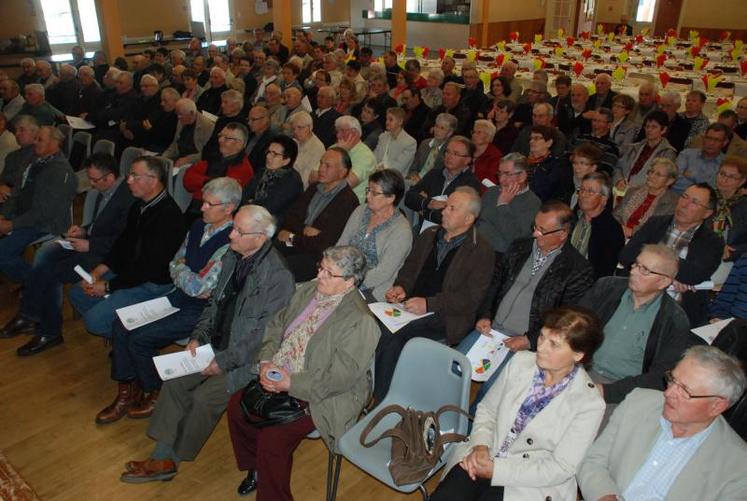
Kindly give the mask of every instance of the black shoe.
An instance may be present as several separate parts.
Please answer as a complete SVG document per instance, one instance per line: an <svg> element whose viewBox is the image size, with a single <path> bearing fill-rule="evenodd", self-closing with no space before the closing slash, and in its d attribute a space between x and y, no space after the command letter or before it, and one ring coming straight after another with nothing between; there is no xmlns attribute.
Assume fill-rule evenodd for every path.
<svg viewBox="0 0 747 501"><path fill-rule="evenodd" d="M36 326L36 322L26 319L19 315L17 315L7 322L0 331L0 338L11 338L23 333L32 333Z"/></svg>
<svg viewBox="0 0 747 501"><path fill-rule="evenodd" d="M249 470L246 478L242 481L237 490L237 492L240 496L244 496L249 494L254 491L257 487L257 483L256 472L253 470Z"/></svg>
<svg viewBox="0 0 747 501"><path fill-rule="evenodd" d="M34 335L31 340L17 349L17 356L29 356L37 354L50 348L63 343L65 339L60 335L56 336L38 335Z"/></svg>

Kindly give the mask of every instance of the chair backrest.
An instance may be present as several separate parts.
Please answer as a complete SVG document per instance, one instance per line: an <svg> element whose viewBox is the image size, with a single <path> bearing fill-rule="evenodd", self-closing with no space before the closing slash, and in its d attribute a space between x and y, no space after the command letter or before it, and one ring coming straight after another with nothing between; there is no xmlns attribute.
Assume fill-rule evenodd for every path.
<svg viewBox="0 0 747 501"><path fill-rule="evenodd" d="M743 364L747 364L747 320L743 319L734 319L722 329L713 341L712 345L733 356L740 360ZM732 427L743 439L747 440L747 391L739 400L729 409L723 414L725 418Z"/></svg>
<svg viewBox="0 0 747 501"><path fill-rule="evenodd" d="M65 139L63 145L63 150L66 155L69 159L71 151L73 134L73 130L71 126L67 124L61 124L56 127L63 133Z"/></svg>
<svg viewBox="0 0 747 501"><path fill-rule="evenodd" d="M144 154L145 150L141 148L133 147L128 147L123 150L120 161L119 166L119 173L122 178L126 178L129 173L130 167L133 161Z"/></svg>
<svg viewBox="0 0 747 501"><path fill-rule="evenodd" d="M192 194L185 189L183 181L187 168L182 168L176 176L172 180L170 184L171 188L170 193L172 197L183 212L185 212L189 206L192 200Z"/></svg>
<svg viewBox="0 0 747 501"><path fill-rule="evenodd" d="M93 145L92 153L107 153L113 156L115 155L115 143L109 140L100 139Z"/></svg>
<svg viewBox="0 0 747 501"><path fill-rule="evenodd" d="M72 145L69 160L70 164L75 171L81 170L83 166L83 163L91 154L92 135L90 133L83 131L77 131L72 137Z"/></svg>

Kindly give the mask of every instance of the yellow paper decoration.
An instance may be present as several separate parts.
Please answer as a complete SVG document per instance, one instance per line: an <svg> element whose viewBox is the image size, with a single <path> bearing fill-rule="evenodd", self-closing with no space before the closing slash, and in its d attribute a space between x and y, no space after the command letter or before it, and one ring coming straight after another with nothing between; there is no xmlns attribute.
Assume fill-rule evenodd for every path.
<svg viewBox="0 0 747 501"><path fill-rule="evenodd" d="M488 92L490 88L491 78L491 74L487 72L483 71L479 73L479 77L483 84L484 88L484 92Z"/></svg>
<svg viewBox="0 0 747 501"><path fill-rule="evenodd" d="M355 60L355 58L354 53L348 53L348 54L345 59L345 63L347 63L351 61L351 60Z"/></svg>
<svg viewBox="0 0 747 501"><path fill-rule="evenodd" d="M535 58L533 62L534 70L538 70L542 68L543 64L543 62L541 59L537 58Z"/></svg>
<svg viewBox="0 0 747 501"><path fill-rule="evenodd" d="M596 28L596 32L599 36L600 35L603 33L604 28L602 24L600 23L601 24L597 24Z"/></svg>
<svg viewBox="0 0 747 501"><path fill-rule="evenodd" d="M739 50L735 47L730 51L731 59L735 61L739 59L740 55L741 55Z"/></svg>
<svg viewBox="0 0 747 501"><path fill-rule="evenodd" d="M477 51L474 49L469 49L467 52L467 57L468 61L475 61L477 56Z"/></svg>
<svg viewBox="0 0 747 501"><path fill-rule="evenodd" d="M607 36L608 41L612 42L614 40L615 36L615 35L613 32L609 32Z"/></svg>
<svg viewBox="0 0 747 501"><path fill-rule="evenodd" d="M406 61L403 59L399 59L398 62L398 66L404 70L405 68Z"/></svg>
<svg viewBox="0 0 747 501"><path fill-rule="evenodd" d="M656 51L658 54L662 54L665 52L666 48L663 44L657 46Z"/></svg>
<svg viewBox="0 0 747 501"><path fill-rule="evenodd" d="M504 39L496 44L497 51L500 52L504 52L506 43Z"/></svg>
<svg viewBox="0 0 747 501"><path fill-rule="evenodd" d="M721 113L732 108L732 101L730 100L726 100L716 107L716 112L720 114Z"/></svg>
<svg viewBox="0 0 747 501"><path fill-rule="evenodd" d="M676 37L672 36L668 36L670 37L667 37L667 44L670 46L674 46L676 42Z"/></svg>
<svg viewBox="0 0 747 501"><path fill-rule="evenodd" d="M455 52L454 49L447 49L445 52L445 57L453 57Z"/></svg>
<svg viewBox="0 0 747 501"><path fill-rule="evenodd" d="M711 93L715 90L716 86L720 81L724 79L724 77L722 76L717 76L710 74L708 74L706 78L707 78L707 92Z"/></svg>
<svg viewBox="0 0 747 501"><path fill-rule="evenodd" d="M739 50L741 52L743 48L743 41L741 40L736 40L734 45L735 49Z"/></svg>
<svg viewBox="0 0 747 501"><path fill-rule="evenodd" d="M554 52L557 57L562 58L564 55L564 49L561 47L556 47Z"/></svg>
<svg viewBox="0 0 747 501"><path fill-rule="evenodd" d="M564 36L564 30L563 28L559 28L557 31L557 38L562 39Z"/></svg>
<svg viewBox="0 0 747 501"><path fill-rule="evenodd" d="M378 63L382 65L385 65L383 56L380 56L377 60Z"/></svg>
<svg viewBox="0 0 747 501"><path fill-rule="evenodd" d="M646 35L647 37L650 32L650 29L647 27L642 29L640 34L645 37Z"/></svg>
<svg viewBox="0 0 747 501"><path fill-rule="evenodd" d="M415 55L418 59L422 59L423 57L424 47L415 46L413 50Z"/></svg>
<svg viewBox="0 0 747 501"><path fill-rule="evenodd" d="M534 36L534 40L535 44L539 44L542 42L543 38L544 37L540 34L535 34Z"/></svg>
<svg viewBox="0 0 747 501"><path fill-rule="evenodd" d="M612 73L612 76L616 81L621 82L625 77L625 71L623 67L619 66L618 65Z"/></svg>
<svg viewBox="0 0 747 501"><path fill-rule="evenodd" d="M601 41L600 39L596 39L593 43L593 44L596 49L599 49L601 46Z"/></svg>
<svg viewBox="0 0 747 501"><path fill-rule="evenodd" d="M624 64L624 63L628 61L629 57L629 55L627 51L623 51L617 56L619 61L619 62Z"/></svg>
<svg viewBox="0 0 747 501"><path fill-rule="evenodd" d="M690 30L689 33L689 39L693 41L697 38L699 37L699 32L694 30Z"/></svg>
<svg viewBox="0 0 747 501"><path fill-rule="evenodd" d="M596 87L594 83L592 81L587 87L587 91L588 89L589 96L595 95L596 93Z"/></svg>
<svg viewBox="0 0 747 501"><path fill-rule="evenodd" d="M692 45L695 47L700 47L700 37L696 37L692 39Z"/></svg>
<svg viewBox="0 0 747 501"><path fill-rule="evenodd" d="M693 59L694 69L699 72L702 68L705 61L703 57L698 56Z"/></svg>

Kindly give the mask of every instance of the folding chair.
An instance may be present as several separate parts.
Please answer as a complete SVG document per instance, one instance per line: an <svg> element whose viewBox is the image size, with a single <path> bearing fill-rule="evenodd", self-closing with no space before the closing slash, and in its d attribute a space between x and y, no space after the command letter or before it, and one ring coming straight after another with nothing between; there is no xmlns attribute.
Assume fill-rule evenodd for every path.
<svg viewBox="0 0 747 501"><path fill-rule="evenodd" d="M71 149L73 134L73 130L71 126L67 124L61 124L56 127L63 133L65 139L63 145L63 150L67 158L69 158L71 153Z"/></svg>
<svg viewBox="0 0 747 501"><path fill-rule="evenodd" d="M93 148L92 153L107 153L113 156L115 155L115 143L109 140L101 139L94 144Z"/></svg>
<svg viewBox="0 0 747 501"><path fill-rule="evenodd" d="M140 156L144 154L145 150L141 148L133 147L128 147L123 150L120 161L119 166L119 173L122 178L126 179L129 173L130 167L133 161Z"/></svg>

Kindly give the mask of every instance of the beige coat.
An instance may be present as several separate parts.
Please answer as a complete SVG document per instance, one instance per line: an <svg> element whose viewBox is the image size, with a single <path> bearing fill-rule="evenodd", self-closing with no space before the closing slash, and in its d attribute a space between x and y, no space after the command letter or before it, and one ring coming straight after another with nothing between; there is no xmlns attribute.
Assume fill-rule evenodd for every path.
<svg viewBox="0 0 747 501"><path fill-rule="evenodd" d="M198 152L187 156L190 160L190 164L197 162L201 157L201 153L205 145L212 135L215 123L205 117L205 116L198 112L197 113L196 123L194 133L194 143ZM175 161L183 156L178 150L177 141L184 126L181 122L178 122L174 138L169 146L164 152L162 156Z"/></svg>
<svg viewBox="0 0 747 501"><path fill-rule="evenodd" d="M329 447L334 450L336 442L356 421L365 404L371 389L369 370L380 335L380 330L367 305L363 300L357 289L353 288L312 337L307 346L304 357L304 371L291 375L291 385L288 393L292 396L308 402L314 424ZM316 282L308 282L299 287L287 307L274 316L267 326L263 342L256 360L270 360L279 348L286 328L306 307L316 291Z"/></svg>
<svg viewBox="0 0 747 501"><path fill-rule="evenodd" d="M495 458L491 485L504 486L504 501L575 500L577 487L575 477L577 468L594 439L605 410L605 404L599 392L584 369L579 367L579 371L567 388L553 399L522 431L510 448L508 458ZM513 424L530 387L536 368L536 353L522 351L516 353L478 407L469 441L455 447L445 470L447 472L466 456L475 445L486 445L493 457L497 453Z"/></svg>

